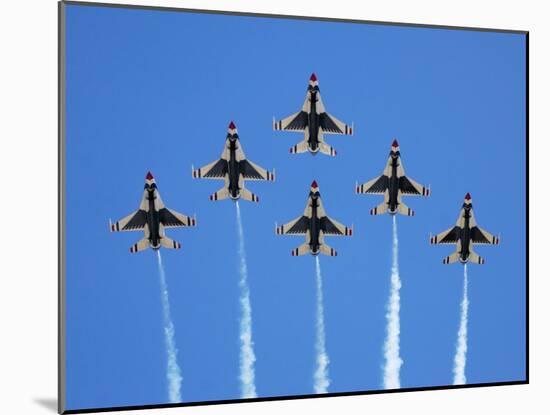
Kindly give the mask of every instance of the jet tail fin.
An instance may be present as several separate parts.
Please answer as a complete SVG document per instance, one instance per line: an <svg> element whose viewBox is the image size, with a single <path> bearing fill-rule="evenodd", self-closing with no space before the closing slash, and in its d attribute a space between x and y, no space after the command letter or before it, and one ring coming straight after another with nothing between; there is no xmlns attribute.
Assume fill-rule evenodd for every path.
<svg viewBox="0 0 550 415"><path fill-rule="evenodd" d="M399 214L406 216L414 216L415 214L415 212L410 208L403 203L401 201L398 206L398 210Z"/></svg>
<svg viewBox="0 0 550 415"><path fill-rule="evenodd" d="M145 238L143 238L138 242L130 247L130 252L132 253L136 253L140 251L142 251L148 248L149 248L149 240Z"/></svg>
<svg viewBox="0 0 550 415"><path fill-rule="evenodd" d="M179 249L181 248L181 244L180 243L165 236L160 239L160 243L162 247L170 249Z"/></svg>
<svg viewBox="0 0 550 415"><path fill-rule="evenodd" d="M242 198L245 200L255 202L259 202L259 197L247 189L246 188L242 188L240 191L241 198Z"/></svg>
<svg viewBox="0 0 550 415"><path fill-rule="evenodd" d="M485 263L485 262L484 258L483 258L476 253L472 251L470 251L469 260L470 262L481 265Z"/></svg>
<svg viewBox="0 0 550 415"><path fill-rule="evenodd" d="M388 209L388 205L385 201L381 203L381 204L374 208L370 210L370 214L373 215L380 215L385 214Z"/></svg>
<svg viewBox="0 0 550 415"><path fill-rule="evenodd" d="M229 192L227 188L223 188L221 189L209 196L210 200L213 201L221 200L225 199L229 197Z"/></svg>
<svg viewBox="0 0 550 415"><path fill-rule="evenodd" d="M299 247L292 250L291 253L292 256L299 256L304 255L310 252L310 249L309 244L305 243L299 246Z"/></svg>
<svg viewBox="0 0 550 415"><path fill-rule="evenodd" d="M333 257L338 255L336 250L335 250L326 244L323 243L320 247L320 253L321 253L328 256L333 256Z"/></svg>
<svg viewBox="0 0 550 415"><path fill-rule="evenodd" d="M458 261L459 257L459 253L457 252L456 252L452 254L443 259L443 264L450 264L455 262Z"/></svg>

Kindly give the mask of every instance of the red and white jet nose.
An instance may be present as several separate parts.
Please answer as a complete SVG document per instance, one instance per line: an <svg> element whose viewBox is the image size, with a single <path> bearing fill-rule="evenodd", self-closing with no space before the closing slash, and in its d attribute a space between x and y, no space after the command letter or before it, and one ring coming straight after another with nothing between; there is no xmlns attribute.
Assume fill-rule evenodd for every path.
<svg viewBox="0 0 550 415"><path fill-rule="evenodd" d="M473 203L471 201L471 197L470 193L467 193L464 198L465 203L469 204Z"/></svg>
<svg viewBox="0 0 550 415"><path fill-rule="evenodd" d="M231 121L228 126L227 129L227 134L232 135L238 134L237 133L237 127L233 121Z"/></svg>
<svg viewBox="0 0 550 415"><path fill-rule="evenodd" d="M315 179L311 184L311 191L316 192L320 191L318 189L318 185Z"/></svg>
<svg viewBox="0 0 550 415"><path fill-rule="evenodd" d="M395 138L392 143L392 151L397 151L399 148L399 144L397 140Z"/></svg>
<svg viewBox="0 0 550 415"><path fill-rule="evenodd" d="M150 171L149 170L146 176L146 181L149 183L155 182L155 181L154 177Z"/></svg>
<svg viewBox="0 0 550 415"><path fill-rule="evenodd" d="M312 73L311 77L310 75L309 83L311 86L315 86L319 84L318 83L317 77L315 73Z"/></svg>

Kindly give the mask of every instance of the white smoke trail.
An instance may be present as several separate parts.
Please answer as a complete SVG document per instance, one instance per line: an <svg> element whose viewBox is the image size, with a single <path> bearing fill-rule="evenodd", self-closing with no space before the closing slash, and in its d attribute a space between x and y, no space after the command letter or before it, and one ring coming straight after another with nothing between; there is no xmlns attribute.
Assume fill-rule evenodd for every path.
<svg viewBox="0 0 550 415"><path fill-rule="evenodd" d="M254 344L252 338L252 314L249 289L248 284L248 274L244 241L244 235L242 222L239 203L236 202L237 223L239 238L239 245L238 252L240 259L239 269L240 273L240 282L239 280L240 292L241 317L240 326L240 340L241 344L240 353L240 366L241 398L253 398L257 397L255 383L255 372L254 365L255 361Z"/></svg>
<svg viewBox="0 0 550 415"><path fill-rule="evenodd" d="M314 387L315 393L319 394L328 392L328 388L330 381L328 372L329 358L326 352L325 339L324 312L321 269L319 257L316 255L316 285L317 307L316 338L317 368L314 374Z"/></svg>
<svg viewBox="0 0 550 415"><path fill-rule="evenodd" d="M386 337L384 348L385 363L384 372L384 389L395 389L400 388L400 369L403 362L400 356L399 348L400 336L400 319L399 315L400 309L400 293L401 283L399 274L398 257L398 238L396 216L393 216L393 239L392 256L391 279L390 297L387 306L386 318L387 322Z"/></svg>
<svg viewBox="0 0 550 415"><path fill-rule="evenodd" d="M182 378L180 368L177 361L177 355L178 351L175 342L175 331L171 316L166 278L161 256L160 250L157 250L158 265L160 278L161 298L163 314L165 340L167 351L167 370L168 390L169 400L172 404L181 402L181 386Z"/></svg>
<svg viewBox="0 0 550 415"><path fill-rule="evenodd" d="M465 369L466 365L467 341L468 308L469 304L468 295L468 279L467 266L465 263L464 266L463 298L461 305L461 318L458 333L458 337L454 362L454 366L453 370L454 374L454 385L461 385L466 383Z"/></svg>

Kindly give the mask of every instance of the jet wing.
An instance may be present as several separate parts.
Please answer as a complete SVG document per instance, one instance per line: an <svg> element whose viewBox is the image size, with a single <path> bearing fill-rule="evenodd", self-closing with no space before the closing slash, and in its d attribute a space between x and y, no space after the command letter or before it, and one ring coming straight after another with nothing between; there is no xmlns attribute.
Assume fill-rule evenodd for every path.
<svg viewBox="0 0 550 415"><path fill-rule="evenodd" d="M114 223L111 223L111 232L143 230L146 224L146 220L147 216L145 210L139 209L122 219Z"/></svg>
<svg viewBox="0 0 550 415"><path fill-rule="evenodd" d="M184 227L192 226L196 226L196 221L195 219L177 212L168 208L164 208L159 210L159 219L165 228Z"/></svg>
<svg viewBox="0 0 550 415"><path fill-rule="evenodd" d="M325 216L320 219L320 227L325 235L338 236L352 236L352 228L349 228L331 218L327 216Z"/></svg>
<svg viewBox="0 0 550 415"><path fill-rule="evenodd" d="M403 194L408 195L417 195L428 196L430 193L430 189L421 185L412 179L402 175L399 179L399 188Z"/></svg>
<svg viewBox="0 0 550 415"><path fill-rule="evenodd" d="M228 171L228 164L227 160L221 159L208 164L201 168L193 170L192 176L195 178L216 179L223 179Z"/></svg>
<svg viewBox="0 0 550 415"><path fill-rule="evenodd" d="M350 126L339 120L335 117L326 112L324 112L319 115L320 126L325 134L340 134L351 135L353 134L353 130L352 126Z"/></svg>
<svg viewBox="0 0 550 415"><path fill-rule="evenodd" d="M473 244L492 244L496 245L500 242L499 238L482 229L476 226L471 229L470 237Z"/></svg>
<svg viewBox="0 0 550 415"><path fill-rule="evenodd" d="M278 121L273 120L273 130L298 131L304 131L308 125L308 113L304 111L300 111Z"/></svg>
<svg viewBox="0 0 550 415"><path fill-rule="evenodd" d="M310 225L310 219L306 216L301 216L281 226L277 226L276 231L277 234L298 235L306 235L308 229Z"/></svg>
<svg viewBox="0 0 550 415"><path fill-rule="evenodd" d="M357 185L356 191L357 193L376 194L384 194L389 186L389 177L384 175L373 179L361 185Z"/></svg>
<svg viewBox="0 0 550 415"><path fill-rule="evenodd" d="M451 228L436 235L430 238L430 244L455 244L460 237L461 228L459 226L455 226Z"/></svg>
<svg viewBox="0 0 550 415"><path fill-rule="evenodd" d="M245 180L268 180L273 181L275 177L274 174L248 160L242 160L239 164L239 173L242 174Z"/></svg>
<svg viewBox="0 0 550 415"><path fill-rule="evenodd" d="M228 163L230 155L229 152L228 140L227 138L220 159L214 161L198 169L194 169L192 172L192 177L196 178L215 179L220 179L224 178L228 171Z"/></svg>

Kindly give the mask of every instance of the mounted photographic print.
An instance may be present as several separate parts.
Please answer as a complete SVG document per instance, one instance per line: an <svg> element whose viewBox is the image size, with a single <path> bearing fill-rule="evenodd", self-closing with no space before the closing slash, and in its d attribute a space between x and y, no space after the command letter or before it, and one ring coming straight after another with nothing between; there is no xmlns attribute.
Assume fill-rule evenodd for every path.
<svg viewBox="0 0 550 415"><path fill-rule="evenodd" d="M434 26L71 2L60 2L60 279L59 410L66 413L284 399L528 383L527 259L528 32Z"/></svg>

